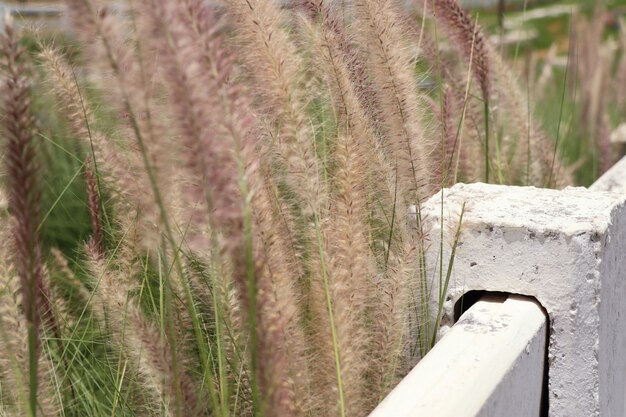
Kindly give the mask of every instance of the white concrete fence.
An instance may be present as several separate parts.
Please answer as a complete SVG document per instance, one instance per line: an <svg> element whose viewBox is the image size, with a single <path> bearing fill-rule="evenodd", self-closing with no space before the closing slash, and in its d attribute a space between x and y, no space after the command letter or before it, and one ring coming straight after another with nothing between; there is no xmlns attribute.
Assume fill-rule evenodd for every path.
<svg viewBox="0 0 626 417"><path fill-rule="evenodd" d="M24 24L38 26L44 26L47 28L62 28L67 26L67 22L64 13L65 9L63 3L58 1L54 2L29 2L7 1L0 0L0 31L4 29L4 20L6 15L12 16L19 25Z"/></svg>
<svg viewBox="0 0 626 417"><path fill-rule="evenodd" d="M558 190L479 184L458 184L431 198L423 209L432 241L427 253L428 265L437 266L442 255L444 276L448 267L455 231L464 203L465 209L443 311L440 341L378 407L369 417L495 417L548 416L553 417L626 416L626 161L625 157L588 189L580 187ZM461 303L469 304L482 294L486 294L454 323ZM444 253L440 254L439 238L443 226ZM438 276L439 271L432 267L428 276ZM432 293L437 295L439 288L432 288Z"/></svg>
<svg viewBox="0 0 626 417"><path fill-rule="evenodd" d="M545 313L535 301L521 296L507 295L484 297L470 308L435 347L376 409L369 417L488 416L538 417L546 406L542 403L547 322Z"/></svg>

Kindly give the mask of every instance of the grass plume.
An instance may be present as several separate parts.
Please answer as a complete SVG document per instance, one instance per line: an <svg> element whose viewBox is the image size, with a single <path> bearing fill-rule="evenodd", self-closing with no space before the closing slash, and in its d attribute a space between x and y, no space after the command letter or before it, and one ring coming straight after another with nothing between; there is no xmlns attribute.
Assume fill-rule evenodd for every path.
<svg viewBox="0 0 626 417"><path fill-rule="evenodd" d="M477 20L454 0L424 1L417 20L390 0L303 0L286 7L277 1L223 0L217 7L202 0L134 0L120 8L102 0L66 0L78 53L66 55L66 49L37 35L33 56L40 65L32 72L15 33L2 39L4 136L7 152L8 217L0 206L0 221L14 222L19 252L4 262L0 302L3 345L18 351L28 340L26 329L31 318L40 329L35 345L38 379L28 380L24 354L0 355L0 378L18 387L0 398L0 405L10 413L27 403L34 415L249 416L366 416L432 345L440 317L427 300L446 301L443 291L433 297L424 251L430 240L423 229L422 204L439 189L460 180L563 185L570 179L552 140L531 113L533 106L508 63L495 51ZM35 233L47 223L39 217L38 179L34 141L38 137L72 161L69 178L59 175L62 191L47 212L79 210L64 203L71 200L80 208L85 225L62 250ZM606 140L610 121L597 118L607 103L588 93L584 110ZM50 280L52 310L23 290L33 283L44 289ZM28 312L32 305L63 323L56 330ZM29 101L31 83L46 92ZM79 194L71 184L84 174ZM40 387L41 396L31 399L33 385ZM41 387L51 379L55 394ZM609 151L604 140L603 157L607 161ZM54 168L64 162L50 158Z"/></svg>

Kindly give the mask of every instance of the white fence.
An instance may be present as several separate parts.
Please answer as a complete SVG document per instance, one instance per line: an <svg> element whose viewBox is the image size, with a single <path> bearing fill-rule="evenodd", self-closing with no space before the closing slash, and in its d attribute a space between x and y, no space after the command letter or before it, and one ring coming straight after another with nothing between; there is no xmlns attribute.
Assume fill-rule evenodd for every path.
<svg viewBox="0 0 626 417"><path fill-rule="evenodd" d="M520 296L506 297L486 296L470 308L435 347L387 397L369 417L453 416L458 417L483 416L502 416L537 417L541 414L546 346L547 318L541 307L534 301Z"/></svg>
<svg viewBox="0 0 626 417"><path fill-rule="evenodd" d="M62 2L55 2L46 3L36 2L34 3L10 1L8 2L0 0L0 32L4 27L4 20L6 15L13 16L18 24L44 25L48 28L58 28L65 27L67 23L64 16L64 7Z"/></svg>
<svg viewBox="0 0 626 417"><path fill-rule="evenodd" d="M432 244L427 253L428 265L438 265L439 255L444 259L443 272L447 272L455 228L463 206L465 210L444 308L441 332L446 334L433 349L372 413L370 417L497 417L548 416L553 417L626 416L626 157L589 188L569 187L561 191L545 189L478 184L458 184L429 199L421 213L427 216ZM505 301L483 300L473 306L454 324L455 308L464 295L480 293L512 294ZM438 238L443 229L444 253L440 254ZM439 271L431 270L428 276L437 276ZM543 332L548 324L547 341ZM441 217L442 198L445 213Z"/></svg>

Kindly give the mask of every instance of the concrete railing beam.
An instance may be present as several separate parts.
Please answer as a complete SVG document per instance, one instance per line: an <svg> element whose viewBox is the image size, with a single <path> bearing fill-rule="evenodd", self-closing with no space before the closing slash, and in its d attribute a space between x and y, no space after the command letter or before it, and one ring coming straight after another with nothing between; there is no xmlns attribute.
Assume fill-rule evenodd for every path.
<svg viewBox="0 0 626 417"><path fill-rule="evenodd" d="M462 315L460 319L436 346L385 399L369 417L487 417L496 416L519 417L539 417L542 403L547 321L543 310L534 300L519 296L499 297L485 296Z"/></svg>

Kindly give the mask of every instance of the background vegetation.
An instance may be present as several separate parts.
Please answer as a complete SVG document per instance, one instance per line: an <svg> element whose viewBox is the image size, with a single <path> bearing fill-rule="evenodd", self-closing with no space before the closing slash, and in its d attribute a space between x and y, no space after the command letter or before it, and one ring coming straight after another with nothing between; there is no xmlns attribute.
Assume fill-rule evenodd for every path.
<svg viewBox="0 0 626 417"><path fill-rule="evenodd" d="M69 31L62 34L8 20L0 42L1 115L3 160L0 242L0 415L349 416L366 415L434 344L449 272L425 263L423 254L430 241L420 213L421 204L439 190L462 180L558 188L573 184L588 185L620 157L618 125L626 120L626 36L621 3L569 3L564 12L548 17L532 17L543 4L516 4L501 18L495 10L466 11L454 0L399 2L388 0L304 0L283 5L263 0L231 0L209 4L200 0L132 0L120 6L94 0L67 0ZM463 212L447 227L460 231ZM519 40L520 33L534 31L527 40Z"/></svg>

